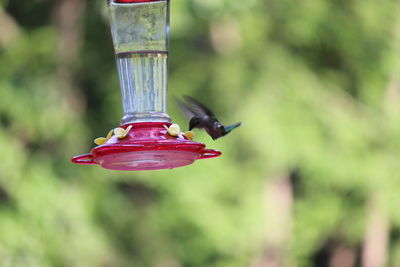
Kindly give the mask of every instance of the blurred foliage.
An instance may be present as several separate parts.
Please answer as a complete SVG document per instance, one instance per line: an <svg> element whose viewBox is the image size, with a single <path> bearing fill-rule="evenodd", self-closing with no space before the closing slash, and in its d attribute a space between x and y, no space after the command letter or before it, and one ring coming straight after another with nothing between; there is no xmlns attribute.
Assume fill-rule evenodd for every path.
<svg viewBox="0 0 400 267"><path fill-rule="evenodd" d="M225 153L218 159L199 161L192 165L174 170L145 172L113 172L94 166L75 166L68 161L71 156L89 151L93 145L92 140L116 126L122 116L119 89L107 16L105 1L86 0L79 22L70 31L82 32L76 41L78 54L70 61L66 60L70 46L61 50L63 25L57 22L57 10L63 1L35 0L26 2L1 0L0 9L0 93L0 266L46 267L145 266L169 267L180 266L250 266L264 253L266 240L275 230L269 226L275 215L267 216L264 208L265 184L283 173L296 178L293 184L293 204L290 229L281 256L287 266L319 266L317 259L324 245L333 239L359 251L364 241L370 200L378 200L390 223L387 257L389 266L399 266L400 260L400 193L400 154L400 45L399 1L348 0L262 1L200 0L172 1L171 6L171 31L169 89L171 117L183 126L187 123L174 103L173 96L191 95L208 104L224 123L244 122L243 126L226 137L214 142L202 132L197 132L197 140Z"/></svg>

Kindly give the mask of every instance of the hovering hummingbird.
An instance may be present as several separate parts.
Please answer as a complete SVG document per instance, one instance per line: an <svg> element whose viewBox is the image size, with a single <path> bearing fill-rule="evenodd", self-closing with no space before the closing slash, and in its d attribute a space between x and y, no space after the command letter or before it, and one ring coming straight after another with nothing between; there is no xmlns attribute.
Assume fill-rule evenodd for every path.
<svg viewBox="0 0 400 267"><path fill-rule="evenodd" d="M190 119L189 124L189 131L195 128L204 128L211 137L214 140L221 137L226 135L236 128L240 126L241 122L231 125L227 126L223 126L216 118L212 112L206 107L198 101L193 98L188 96L183 96L187 103L183 103L178 99L176 99L178 105L183 111Z"/></svg>

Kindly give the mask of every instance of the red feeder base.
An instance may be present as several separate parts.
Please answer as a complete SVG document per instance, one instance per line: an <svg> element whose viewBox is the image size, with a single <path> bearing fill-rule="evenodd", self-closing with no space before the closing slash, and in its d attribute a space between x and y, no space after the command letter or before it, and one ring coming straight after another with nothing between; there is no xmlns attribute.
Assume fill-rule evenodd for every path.
<svg viewBox="0 0 400 267"><path fill-rule="evenodd" d="M170 123L158 122L146 122L144 123L134 123L127 136L121 140L114 136L109 139L105 144L92 149L91 153L78 156L71 159L72 163L83 164L97 164L107 169L116 170L145 170L170 169L191 164L197 159L202 159L216 157L221 155L220 151L205 148L205 144L192 141L184 137L173 137L169 135L163 125L170 127ZM120 126L126 129L130 124Z"/></svg>

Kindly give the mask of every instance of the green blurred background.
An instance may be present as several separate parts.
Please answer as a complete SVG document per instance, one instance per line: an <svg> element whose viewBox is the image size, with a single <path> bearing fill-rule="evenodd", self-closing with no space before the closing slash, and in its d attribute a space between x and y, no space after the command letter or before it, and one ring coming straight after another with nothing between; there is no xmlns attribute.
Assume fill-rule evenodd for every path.
<svg viewBox="0 0 400 267"><path fill-rule="evenodd" d="M122 116L121 100L105 1L85 0L0 0L0 267L147 267L191 267L204 266L227 267L313 267L367 267L400 266L400 16L400 2L396 0L244 0L173 0L171 4L171 37L169 85L169 115L182 126L187 123L173 101L173 96L191 95L208 104L225 124L243 121L243 125L226 137L213 141L203 132L197 130L197 140L224 152L221 158L197 161L193 165L172 170L144 172L121 172L105 170L97 166L82 166L70 164L69 157L87 152L94 146L93 140L117 126Z"/></svg>

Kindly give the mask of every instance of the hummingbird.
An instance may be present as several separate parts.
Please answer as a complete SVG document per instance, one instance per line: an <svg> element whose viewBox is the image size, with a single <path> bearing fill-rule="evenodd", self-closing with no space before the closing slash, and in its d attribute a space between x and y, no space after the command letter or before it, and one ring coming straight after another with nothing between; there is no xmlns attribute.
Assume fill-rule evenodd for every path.
<svg viewBox="0 0 400 267"><path fill-rule="evenodd" d="M214 140L226 135L236 128L240 126L241 122L237 123L227 126L222 125L210 110L201 103L195 99L189 96L184 96L186 103L181 102L179 99L176 99L178 105L183 111L190 119L189 124L189 131L195 128L204 128L211 137Z"/></svg>

